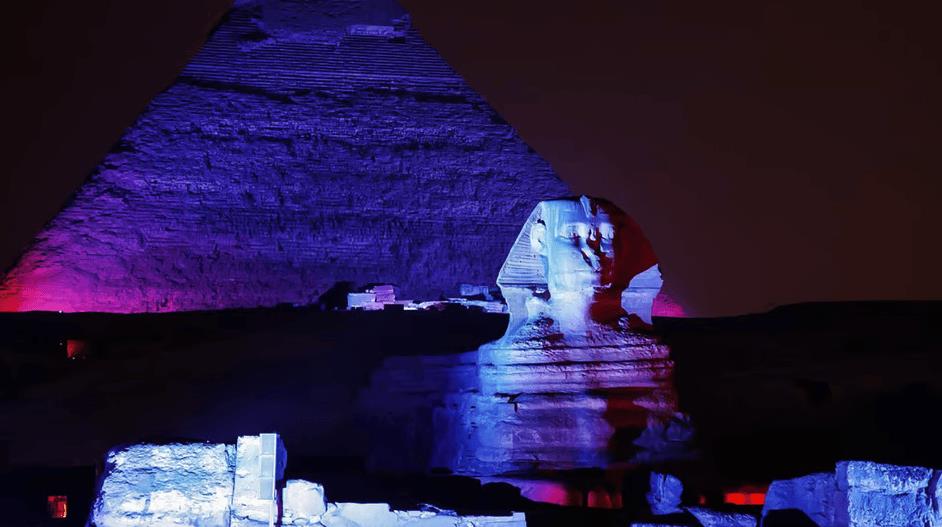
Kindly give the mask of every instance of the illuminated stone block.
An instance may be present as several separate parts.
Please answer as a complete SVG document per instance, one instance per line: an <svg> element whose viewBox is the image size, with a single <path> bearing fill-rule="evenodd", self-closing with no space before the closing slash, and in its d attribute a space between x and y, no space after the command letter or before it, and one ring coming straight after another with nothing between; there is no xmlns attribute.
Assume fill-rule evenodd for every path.
<svg viewBox="0 0 942 527"><path fill-rule="evenodd" d="M789 480L773 482L767 494L763 512L766 525L777 525L776 520L784 511L796 510L821 527L863 527L867 526L898 527L918 525L942 525L942 513L938 504L942 502L942 489L939 484L942 471L922 467L900 466L863 461L843 461L838 463L834 473L814 474Z"/></svg>
<svg viewBox="0 0 942 527"><path fill-rule="evenodd" d="M279 505L278 494L276 490L277 482L283 479L284 470L287 460L287 454L281 441L277 434L262 434L257 436L240 436L237 441L232 503L232 527L251 527L268 526L271 519L277 520Z"/></svg>
<svg viewBox="0 0 942 527"><path fill-rule="evenodd" d="M882 527L897 527L917 525L938 525L942 523L939 507L940 492L938 471L922 467L897 466L863 461L838 462L836 469L837 497L835 501L834 524L855 527L878 525Z"/></svg>
<svg viewBox="0 0 942 527"><path fill-rule="evenodd" d="M312 525L320 521L327 509L323 486L318 484L302 480L288 480L283 492L283 502L284 512L282 525Z"/></svg>
<svg viewBox="0 0 942 527"><path fill-rule="evenodd" d="M279 482L283 477L287 456L278 434L262 434L258 436L240 436L236 445L208 444L136 445L110 451L88 524L97 527L134 527L155 526L200 527L263 527L271 525L289 527L319 526L324 527L450 527L468 525L479 527L522 527L527 524L523 513L488 516L460 516L453 512L430 507L421 511L391 511L389 504L325 503L323 486L302 480L289 480L283 490L283 516L279 518ZM66 515L65 496L49 496L50 513Z"/></svg>
<svg viewBox="0 0 942 527"><path fill-rule="evenodd" d="M834 473L818 473L787 480L779 480L772 482L767 491L762 515L766 515L772 511L791 510L799 511L820 527L831 527L834 523L834 509L837 496L837 489Z"/></svg>
<svg viewBox="0 0 942 527"><path fill-rule="evenodd" d="M212 527L229 527L230 505L233 489L233 471L235 467L235 449L229 444L198 444L137 445L116 449L108 453L100 488L92 507L90 523L99 527L124 527L144 525L170 525Z"/></svg>

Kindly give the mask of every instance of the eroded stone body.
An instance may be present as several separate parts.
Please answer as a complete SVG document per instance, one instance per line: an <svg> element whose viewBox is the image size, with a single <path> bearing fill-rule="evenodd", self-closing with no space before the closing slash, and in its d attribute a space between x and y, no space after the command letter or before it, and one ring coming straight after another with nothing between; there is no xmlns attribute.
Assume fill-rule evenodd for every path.
<svg viewBox="0 0 942 527"><path fill-rule="evenodd" d="M676 424L668 436L668 423L683 423L676 404L669 349L645 329L643 321L650 320L651 302L633 301L630 306L641 311L627 312L622 299L635 277L644 275L648 300L653 301L660 283L654 253L640 229L627 214L605 200L585 196L540 202L525 223L496 280L510 307L511 321L503 338L480 348L478 354L479 391L466 404L476 411L456 413L459 427L468 433L455 463L464 471L487 474L533 470L560 470L665 460L681 455L690 430ZM646 441L612 443L616 434Z"/></svg>
<svg viewBox="0 0 942 527"><path fill-rule="evenodd" d="M669 350L645 325L661 283L654 252L636 224L623 212L607 201L585 197L540 202L525 222L496 279L510 310L510 321L503 338L480 347L475 353L443 357L398 357L388 359L374 377L372 388L363 396L363 403L392 439L389 449L373 457L373 464L388 469L444 467L461 474L482 476L510 482L532 499L581 504L594 500L602 506L621 506L619 486L600 481L581 489L564 488L543 476L548 472L590 468L622 470L629 466L688 458L691 429L684 415L678 411Z"/></svg>

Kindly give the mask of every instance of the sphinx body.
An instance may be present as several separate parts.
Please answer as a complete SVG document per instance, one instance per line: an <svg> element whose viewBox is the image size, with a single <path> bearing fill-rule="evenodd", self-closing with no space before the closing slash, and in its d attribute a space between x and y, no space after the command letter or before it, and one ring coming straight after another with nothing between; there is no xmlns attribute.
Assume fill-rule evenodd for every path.
<svg viewBox="0 0 942 527"><path fill-rule="evenodd" d="M668 348L650 332L651 306L661 284L660 274L652 248L632 219L608 201L584 196L540 202L524 225L501 270L497 280L510 309L510 322L504 337L477 350L478 392L451 397L441 412L443 422L449 415L458 417L457 452L448 443L439 462L465 474L508 474L588 468L608 468L669 460L686 457L690 430L683 415L678 412Z"/></svg>
<svg viewBox="0 0 942 527"><path fill-rule="evenodd" d="M529 497L538 499L547 482L565 482L564 471L593 468L611 471L689 457L690 426L677 407L669 350L650 330L652 303L662 284L653 249L630 217L605 200L583 197L539 202L516 239L496 280L510 309L510 321L503 337L457 357L390 357L373 378L373 387L363 400L385 425L380 434L389 439L374 458L374 468L401 468L405 460L417 461L426 468L446 468L455 473L498 479L536 490ZM430 451L416 454L410 450L425 442ZM610 491L607 499L616 506L619 492ZM580 494L564 485L563 494ZM427 433L431 441L420 441Z"/></svg>

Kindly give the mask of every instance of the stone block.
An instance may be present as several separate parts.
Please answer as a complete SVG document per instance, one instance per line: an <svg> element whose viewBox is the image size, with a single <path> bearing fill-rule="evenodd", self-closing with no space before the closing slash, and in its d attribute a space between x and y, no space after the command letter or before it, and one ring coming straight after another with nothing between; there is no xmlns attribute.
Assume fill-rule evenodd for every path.
<svg viewBox="0 0 942 527"><path fill-rule="evenodd" d="M897 466L864 461L848 461L837 463L836 475L838 498L835 514L835 524L855 527L878 525L882 527L924 526L939 525L942 519L933 499L937 491L937 477L933 477L933 470L921 467Z"/></svg>
<svg viewBox="0 0 942 527"><path fill-rule="evenodd" d="M681 512L681 498L683 491L683 483L677 478L669 474L664 474L653 472L650 475L650 491L645 495L653 515L663 515L677 513Z"/></svg>
<svg viewBox="0 0 942 527"><path fill-rule="evenodd" d="M921 467L889 465L866 461L843 461L838 463L834 474L815 474L789 480L772 482L766 497L762 518L771 519L774 512L798 511L820 527L858 527L871 526L890 527L942 525L942 516L939 509L939 471Z"/></svg>
<svg viewBox="0 0 942 527"><path fill-rule="evenodd" d="M288 480L283 491L283 513L282 524L286 526L296 526L313 525L320 521L327 509L325 500L324 489L322 485L302 480Z"/></svg>
<svg viewBox="0 0 942 527"><path fill-rule="evenodd" d="M388 504L326 503L323 486L303 480L288 480L283 489L283 514L279 520L278 481L282 480L287 458L284 446L277 434L262 434L258 436L240 436L236 445L204 444L137 445L115 449L108 453L106 468L88 522L89 527L189 526L194 527L262 527L273 525L288 527L465 527L525 527L525 514L513 513L502 516L459 516L455 512L428 507L419 511L393 511Z"/></svg>
<svg viewBox="0 0 942 527"><path fill-rule="evenodd" d="M933 470L928 468L908 466L898 466L865 461L843 461L838 463L836 467L838 488L842 490L854 489L861 492L871 492L875 491L888 494L904 494L926 489L932 476Z"/></svg>
<svg viewBox="0 0 942 527"><path fill-rule="evenodd" d="M228 527L232 494L232 477L235 461L235 453L232 445L218 444L170 444L164 445L142 444L112 450L107 455L106 466L88 523L97 527L118 527L148 525L164 525L206 527Z"/></svg>
<svg viewBox="0 0 942 527"><path fill-rule="evenodd" d="M271 516L278 517L278 499L277 492L269 499L260 492L264 479L273 477L276 482L282 480L287 458L287 453L279 436L275 435L276 465L272 474L265 473L260 457L264 455L263 438L266 434L255 436L240 436L237 441L235 470L232 500L232 527L249 527L268 526Z"/></svg>
<svg viewBox="0 0 942 527"><path fill-rule="evenodd" d="M830 527L834 525L835 503L837 496L837 487L834 473L816 473L788 480L774 481L768 488L762 514L764 519L772 511L797 510L803 513L819 527Z"/></svg>

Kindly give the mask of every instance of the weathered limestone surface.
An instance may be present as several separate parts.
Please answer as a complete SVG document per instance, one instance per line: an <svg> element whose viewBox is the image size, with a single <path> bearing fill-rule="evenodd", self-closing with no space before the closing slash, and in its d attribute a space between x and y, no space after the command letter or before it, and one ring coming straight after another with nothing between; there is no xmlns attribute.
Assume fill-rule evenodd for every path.
<svg viewBox="0 0 942 527"><path fill-rule="evenodd" d="M898 466L864 461L844 461L838 463L834 474L817 474L771 484L762 515L769 519L776 511L798 509L821 527L855 527L874 526L889 527L942 525L942 511L940 507L941 492L939 481L942 471L919 467Z"/></svg>
<svg viewBox="0 0 942 527"><path fill-rule="evenodd" d="M108 453L101 485L91 511L90 524L99 527L124 527L148 525L188 525L206 527L229 527L230 506L233 489L232 477L236 460L234 446L222 444L184 444L150 445L144 444L115 449Z"/></svg>
<svg viewBox="0 0 942 527"><path fill-rule="evenodd" d="M326 503L323 486L303 480L291 480L280 486L288 455L279 436L272 449L263 448L264 436L240 436L236 445L204 444L136 445L111 451L107 458L107 465L89 520L90 527L125 527L162 526L199 527L265 527L269 525L297 527L315 526L326 527L526 527L524 513L488 516L463 516L431 506L426 511L391 511L389 504ZM259 495L259 480L269 475L274 478L273 487L281 489L284 507L279 507L277 497L273 500L261 499ZM278 462L270 472L258 460L267 450L274 451Z"/></svg>
<svg viewBox="0 0 942 527"><path fill-rule="evenodd" d="M239 436L236 446L236 465L233 477L232 514L231 527L268 527L270 518L278 517L278 494L274 493L274 499L263 499L259 497L260 480L267 476L274 479L270 488L274 488L276 482L282 480L287 460L287 453L280 438L278 436L275 448L277 464L272 474L263 474L264 470L260 461L262 450L262 436Z"/></svg>
<svg viewBox="0 0 942 527"><path fill-rule="evenodd" d="M785 510L792 509L799 510L817 525L822 527L834 525L835 500L837 496L835 474L831 473L818 473L788 480L775 481L768 487L763 511Z"/></svg>
<svg viewBox="0 0 942 527"><path fill-rule="evenodd" d="M921 525L942 525L942 516L939 509L939 471L921 467L905 467L868 462L851 461L838 463L836 469L837 494L834 519L836 525L860 526L875 525L886 527Z"/></svg>
<svg viewBox="0 0 942 527"><path fill-rule="evenodd" d="M69 205L45 228L0 285L0 310L45 310L135 312L226 308L314 302L337 281L396 283L406 298L432 298L457 292L460 282L491 283L523 219L537 201L568 193L553 171L442 59L410 26L407 14L392 0L353 0L342 2L295 2L284 0L239 1L173 85L156 97L78 191Z"/></svg>
<svg viewBox="0 0 942 527"><path fill-rule="evenodd" d="M284 512L282 520L282 525L312 525L318 523L327 510L323 486L318 484L302 480L288 480L283 491L283 502Z"/></svg>

